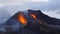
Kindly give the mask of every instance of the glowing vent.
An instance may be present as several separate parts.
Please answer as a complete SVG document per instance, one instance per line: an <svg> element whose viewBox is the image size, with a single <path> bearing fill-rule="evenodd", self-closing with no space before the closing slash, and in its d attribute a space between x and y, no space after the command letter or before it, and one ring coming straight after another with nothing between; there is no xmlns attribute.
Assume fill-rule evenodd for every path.
<svg viewBox="0 0 60 34"><path fill-rule="evenodd" d="M19 22L23 24L24 25L28 24L27 23L27 21L23 13L20 13L18 16L18 18Z"/></svg>

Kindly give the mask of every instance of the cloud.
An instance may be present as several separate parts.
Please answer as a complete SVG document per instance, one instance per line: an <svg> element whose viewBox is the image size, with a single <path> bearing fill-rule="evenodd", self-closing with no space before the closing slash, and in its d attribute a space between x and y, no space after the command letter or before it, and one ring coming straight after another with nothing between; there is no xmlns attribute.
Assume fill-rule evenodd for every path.
<svg viewBox="0 0 60 34"><path fill-rule="evenodd" d="M47 11L49 12L45 11L42 11L43 13L51 17L58 18L56 19L60 19L60 13L59 15L60 11L60 10L58 11L59 10L55 10L51 11Z"/></svg>
<svg viewBox="0 0 60 34"><path fill-rule="evenodd" d="M25 1L34 2L48 2L48 0L27 0Z"/></svg>
<svg viewBox="0 0 60 34"><path fill-rule="evenodd" d="M45 6L46 6L48 0L0 0L0 7L13 6L19 6L26 9L26 8L37 9L45 10Z"/></svg>
<svg viewBox="0 0 60 34"><path fill-rule="evenodd" d="M23 5L27 3L27 2L29 3L33 2L32 3L38 2L36 3L41 2L47 2L49 0L0 0L0 6L2 4L6 6L15 5Z"/></svg>
<svg viewBox="0 0 60 34"><path fill-rule="evenodd" d="M25 1L21 0L23 1L19 0L21 1L17 0L0 0L0 5L3 4L1 5L8 6L19 5L23 5Z"/></svg>
<svg viewBox="0 0 60 34"><path fill-rule="evenodd" d="M27 7L32 9L36 9L47 10L47 11L52 10L60 9L60 1L59 3L60 0L0 0L0 7L7 6L14 6L19 5L23 7Z"/></svg>
<svg viewBox="0 0 60 34"><path fill-rule="evenodd" d="M50 0L50 2L48 3L46 7L48 11L49 9L49 11L52 10L56 10L60 9L60 1L59 3L60 0Z"/></svg>
<svg viewBox="0 0 60 34"><path fill-rule="evenodd" d="M59 11L60 11L60 0L0 0L0 7L3 7L4 9L8 10L8 12L10 12L10 14L13 14L16 13L16 11L18 11L18 10L25 10L29 8L29 9L38 9L42 11L49 11L50 13L53 13L56 12L56 14L59 14ZM12 13L13 10L13 13ZM50 15L53 16L53 15ZM51 11L51 12L50 11ZM47 14L48 14L48 13ZM54 16L55 16L55 15ZM56 15L57 16L57 15ZM59 16L58 17L59 17Z"/></svg>

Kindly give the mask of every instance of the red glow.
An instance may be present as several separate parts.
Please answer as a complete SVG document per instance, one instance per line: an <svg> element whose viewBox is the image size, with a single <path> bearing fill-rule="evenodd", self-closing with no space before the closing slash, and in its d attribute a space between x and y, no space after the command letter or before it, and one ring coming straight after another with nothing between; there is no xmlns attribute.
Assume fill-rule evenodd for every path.
<svg viewBox="0 0 60 34"><path fill-rule="evenodd" d="M33 14L30 14L36 21L37 17L36 15L32 13Z"/></svg>
<svg viewBox="0 0 60 34"><path fill-rule="evenodd" d="M22 13L21 12L18 16L18 18L19 22L20 22L24 25L28 24L27 23L27 20L26 19Z"/></svg>

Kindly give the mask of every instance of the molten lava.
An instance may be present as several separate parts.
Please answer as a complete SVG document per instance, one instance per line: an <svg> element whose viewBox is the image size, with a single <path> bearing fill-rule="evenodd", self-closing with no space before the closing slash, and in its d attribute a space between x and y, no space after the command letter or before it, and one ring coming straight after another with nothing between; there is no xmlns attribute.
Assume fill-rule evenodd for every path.
<svg viewBox="0 0 60 34"><path fill-rule="evenodd" d="M22 13L21 12L18 16L18 18L19 22L20 22L24 25L28 24L27 23L27 20L26 19Z"/></svg>
<svg viewBox="0 0 60 34"><path fill-rule="evenodd" d="M36 14L33 13L29 15L32 16L36 21L37 17Z"/></svg>

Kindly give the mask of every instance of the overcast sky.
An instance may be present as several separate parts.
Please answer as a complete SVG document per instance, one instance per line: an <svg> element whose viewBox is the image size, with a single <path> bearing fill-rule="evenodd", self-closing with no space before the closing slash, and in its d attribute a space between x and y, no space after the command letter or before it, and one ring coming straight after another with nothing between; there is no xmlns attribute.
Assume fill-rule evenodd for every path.
<svg viewBox="0 0 60 34"><path fill-rule="evenodd" d="M57 14L60 14L59 10L60 11L60 0L0 0L0 7L4 7L4 9L8 10L11 13L13 14L13 13L16 13L16 10L26 10L26 9L39 9L43 11L51 11L50 14L48 13L47 14L51 15L52 17L53 15L51 15L51 12L53 12L54 14L57 13ZM60 18L60 16L57 17ZM12 11L11 9L13 9ZM15 8L15 11L14 11ZM57 15L56 16L54 15L56 17ZM56 12L56 11L58 11ZM55 12L55 13L54 12Z"/></svg>
<svg viewBox="0 0 60 34"><path fill-rule="evenodd" d="M0 7L9 6L17 6L18 5L23 7L24 8L28 8L35 9L48 10L56 10L60 9L60 0L0 0Z"/></svg>

